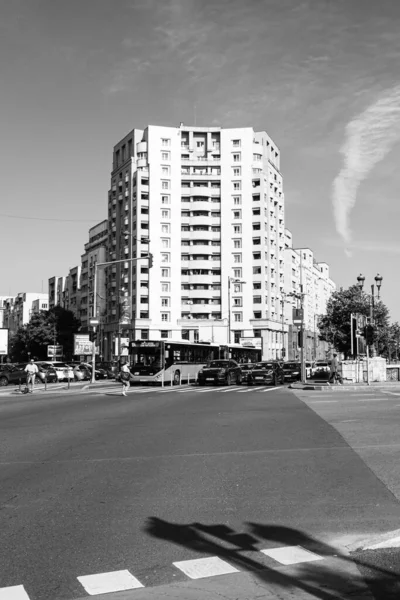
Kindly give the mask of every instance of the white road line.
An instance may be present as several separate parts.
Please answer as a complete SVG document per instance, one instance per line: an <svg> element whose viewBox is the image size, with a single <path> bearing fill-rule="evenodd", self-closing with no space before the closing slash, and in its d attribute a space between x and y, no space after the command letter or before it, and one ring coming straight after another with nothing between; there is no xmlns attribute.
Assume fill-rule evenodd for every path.
<svg viewBox="0 0 400 600"><path fill-rule="evenodd" d="M257 393L263 393L268 392L279 389L282 389L283 386L276 386L278 387L267 388Z"/></svg>
<svg viewBox="0 0 400 600"><path fill-rule="evenodd" d="M400 396L400 393L393 392L387 391L382 391L382 393L387 394L389 394L395 396Z"/></svg>
<svg viewBox="0 0 400 600"><path fill-rule="evenodd" d="M0 588L0 600L29 600L29 597L22 585L17 585L19 586L15 586Z"/></svg>
<svg viewBox="0 0 400 600"><path fill-rule="evenodd" d="M336 403L339 401L337 400L310 400L310 403Z"/></svg>
<svg viewBox="0 0 400 600"><path fill-rule="evenodd" d="M231 392L240 390L243 388L234 386L230 386L226 389L217 390L219 391L217 392L224 393Z"/></svg>
<svg viewBox="0 0 400 600"><path fill-rule="evenodd" d="M254 388L250 386L248 388L237 393L243 393L248 392L255 391L259 390L264 389L265 386L258 387Z"/></svg>
<svg viewBox="0 0 400 600"><path fill-rule="evenodd" d="M305 562L316 561L324 558L305 549L300 546L286 546L284 547L261 550L262 553L272 558L278 562L284 565L288 565L297 564Z"/></svg>
<svg viewBox="0 0 400 600"><path fill-rule="evenodd" d="M206 557L208 558L197 559L175 562L172 564L175 566L191 579L197 579L233 573L240 572L235 567L217 557Z"/></svg>
<svg viewBox="0 0 400 600"><path fill-rule="evenodd" d="M103 594L108 593L133 589L145 587L127 570L120 570L122 571L117 571L77 577L78 580L89 595Z"/></svg>

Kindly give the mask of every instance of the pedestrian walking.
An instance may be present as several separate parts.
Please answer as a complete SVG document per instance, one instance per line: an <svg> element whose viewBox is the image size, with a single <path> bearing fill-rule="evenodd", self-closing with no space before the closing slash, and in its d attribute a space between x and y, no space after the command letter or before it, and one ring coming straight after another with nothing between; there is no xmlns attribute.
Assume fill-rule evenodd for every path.
<svg viewBox="0 0 400 600"><path fill-rule="evenodd" d="M129 367L127 363L123 363L120 369L120 378L122 385L122 395L127 396L127 390L129 390L131 373Z"/></svg>
<svg viewBox="0 0 400 600"><path fill-rule="evenodd" d="M26 366L24 370L26 372L27 376L27 388L29 392L29 384L31 384L31 393L33 393L34 389L35 380L36 374L40 371L32 358L29 363Z"/></svg>
<svg viewBox="0 0 400 600"><path fill-rule="evenodd" d="M330 370L329 383L337 381L340 385L342 383L341 378L339 371L339 361L336 353L334 353L329 365L330 366Z"/></svg>

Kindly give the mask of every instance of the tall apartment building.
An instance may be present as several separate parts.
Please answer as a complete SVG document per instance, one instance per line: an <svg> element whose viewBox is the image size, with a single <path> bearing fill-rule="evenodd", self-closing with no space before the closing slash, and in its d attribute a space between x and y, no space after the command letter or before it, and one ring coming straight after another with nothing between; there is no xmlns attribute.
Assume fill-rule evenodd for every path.
<svg viewBox="0 0 400 600"><path fill-rule="evenodd" d="M11 334L15 333L19 327L21 327L29 322L32 315L37 309L38 306L48 306L48 293L19 293L15 298L7 298L4 302L3 326L9 329ZM41 308L41 310L47 310L47 308Z"/></svg>
<svg viewBox="0 0 400 600"><path fill-rule="evenodd" d="M0 296L0 328L4 328L5 327L4 322L5 324L4 314L5 316L5 307L6 301L9 299L5 296Z"/></svg>
<svg viewBox="0 0 400 600"><path fill-rule="evenodd" d="M327 303L331 295L336 289L336 285L330 277L329 264L316 261L313 251L308 248L292 248L292 234L286 229L285 284L285 293L301 292L305 293L303 302L304 314L304 344L306 360L318 359L322 360L326 358L328 347L326 343L319 340L318 319L320 315L326 314ZM300 305L297 301L286 302L285 316L289 324L288 349L288 359L297 359L300 355L300 349L298 345L297 328L292 326L292 308Z"/></svg>
<svg viewBox="0 0 400 600"><path fill-rule="evenodd" d="M65 283L63 295L62 305L65 309L73 312L76 318L80 318L80 303L81 293L80 289L81 265L74 267L70 269L68 274L65 279Z"/></svg>
<svg viewBox="0 0 400 600"><path fill-rule="evenodd" d="M82 331L88 331L90 318L94 316L93 311L93 290L95 263L104 263L107 259L108 221L104 220L89 230L89 240L84 247L85 251L81 258L81 276L80 289L81 293L80 304L80 317L82 325ZM96 296L96 316L103 318L105 314L106 297L105 282L105 270L102 268L98 268L96 285L97 289Z"/></svg>
<svg viewBox="0 0 400 600"><path fill-rule="evenodd" d="M239 342L240 338L264 335L266 357L272 350L272 340L280 333L281 313L280 293L284 286L284 199L279 150L266 132L256 132L251 128L222 129L218 127L188 127L181 124L179 128L150 126L143 130L134 129L114 147L108 206L109 237L108 241L109 261L146 257L150 251L153 256L153 268L149 269L148 260L118 263L107 270L107 313L105 330L111 344L118 330L122 330L132 339L171 338L221 342ZM130 315L126 319L126 306Z"/></svg>
<svg viewBox="0 0 400 600"><path fill-rule="evenodd" d="M49 307L49 309L54 308L56 305L64 307L64 295L66 279L67 278L55 276L48 280Z"/></svg>

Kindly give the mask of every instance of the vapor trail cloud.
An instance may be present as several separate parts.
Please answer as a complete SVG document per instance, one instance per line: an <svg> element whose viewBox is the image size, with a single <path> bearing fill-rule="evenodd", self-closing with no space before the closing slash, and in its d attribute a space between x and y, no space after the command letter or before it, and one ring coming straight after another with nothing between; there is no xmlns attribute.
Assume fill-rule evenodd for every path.
<svg viewBox="0 0 400 600"><path fill-rule="evenodd" d="M356 202L358 188L361 182L366 179L375 165L383 159L400 139L400 85L382 93L380 98L346 125L346 139L340 151L344 158L342 168L333 183L333 191L332 198L335 223L337 231L348 247L351 243L352 237L349 222L349 215ZM346 248L346 254L351 254Z"/></svg>

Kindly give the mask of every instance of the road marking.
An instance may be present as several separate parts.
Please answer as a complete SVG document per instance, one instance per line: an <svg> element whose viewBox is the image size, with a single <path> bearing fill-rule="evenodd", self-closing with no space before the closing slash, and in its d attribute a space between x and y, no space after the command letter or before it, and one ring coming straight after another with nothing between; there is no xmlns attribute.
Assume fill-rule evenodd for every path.
<svg viewBox="0 0 400 600"><path fill-rule="evenodd" d="M239 392L237 393L246 393L248 392L260 390L264 388L264 386L259 387L255 388L249 387L248 389L242 390Z"/></svg>
<svg viewBox="0 0 400 600"><path fill-rule="evenodd" d="M207 557L209 558L195 559L172 563L191 579L197 579L221 575L232 573L239 572L235 567L217 557Z"/></svg>
<svg viewBox="0 0 400 600"><path fill-rule="evenodd" d="M20 585L19 586L15 586L0 588L0 600L29 600L29 597L24 588L24 586Z"/></svg>
<svg viewBox="0 0 400 600"><path fill-rule="evenodd" d="M89 595L101 594L140 588L145 587L127 570L120 570L122 571L117 571L77 577L78 580Z"/></svg>
<svg viewBox="0 0 400 600"><path fill-rule="evenodd" d="M237 391L241 389L241 387L231 386L230 386L226 389L217 390L221 393L225 393L230 392Z"/></svg>
<svg viewBox="0 0 400 600"><path fill-rule="evenodd" d="M299 563L315 561L324 559L323 557L313 553L305 549L300 546L285 546L285 547L261 550L262 553L272 558L281 564L286 565L299 564Z"/></svg>
<svg viewBox="0 0 400 600"><path fill-rule="evenodd" d="M392 548L400 548L400 536L394 538L364 547L364 549L370 549L375 550L373 549Z"/></svg>
<svg viewBox="0 0 400 600"><path fill-rule="evenodd" d="M400 393L393 392L387 391L382 391L382 393L387 394L393 395L396 396L400 396Z"/></svg>
<svg viewBox="0 0 400 600"><path fill-rule="evenodd" d="M313 403L336 403L339 401L337 400L311 400L308 402Z"/></svg>
<svg viewBox="0 0 400 600"><path fill-rule="evenodd" d="M278 389L282 389L283 386L277 386L279 387L267 388L265 389L258 393L263 393L268 392Z"/></svg>

